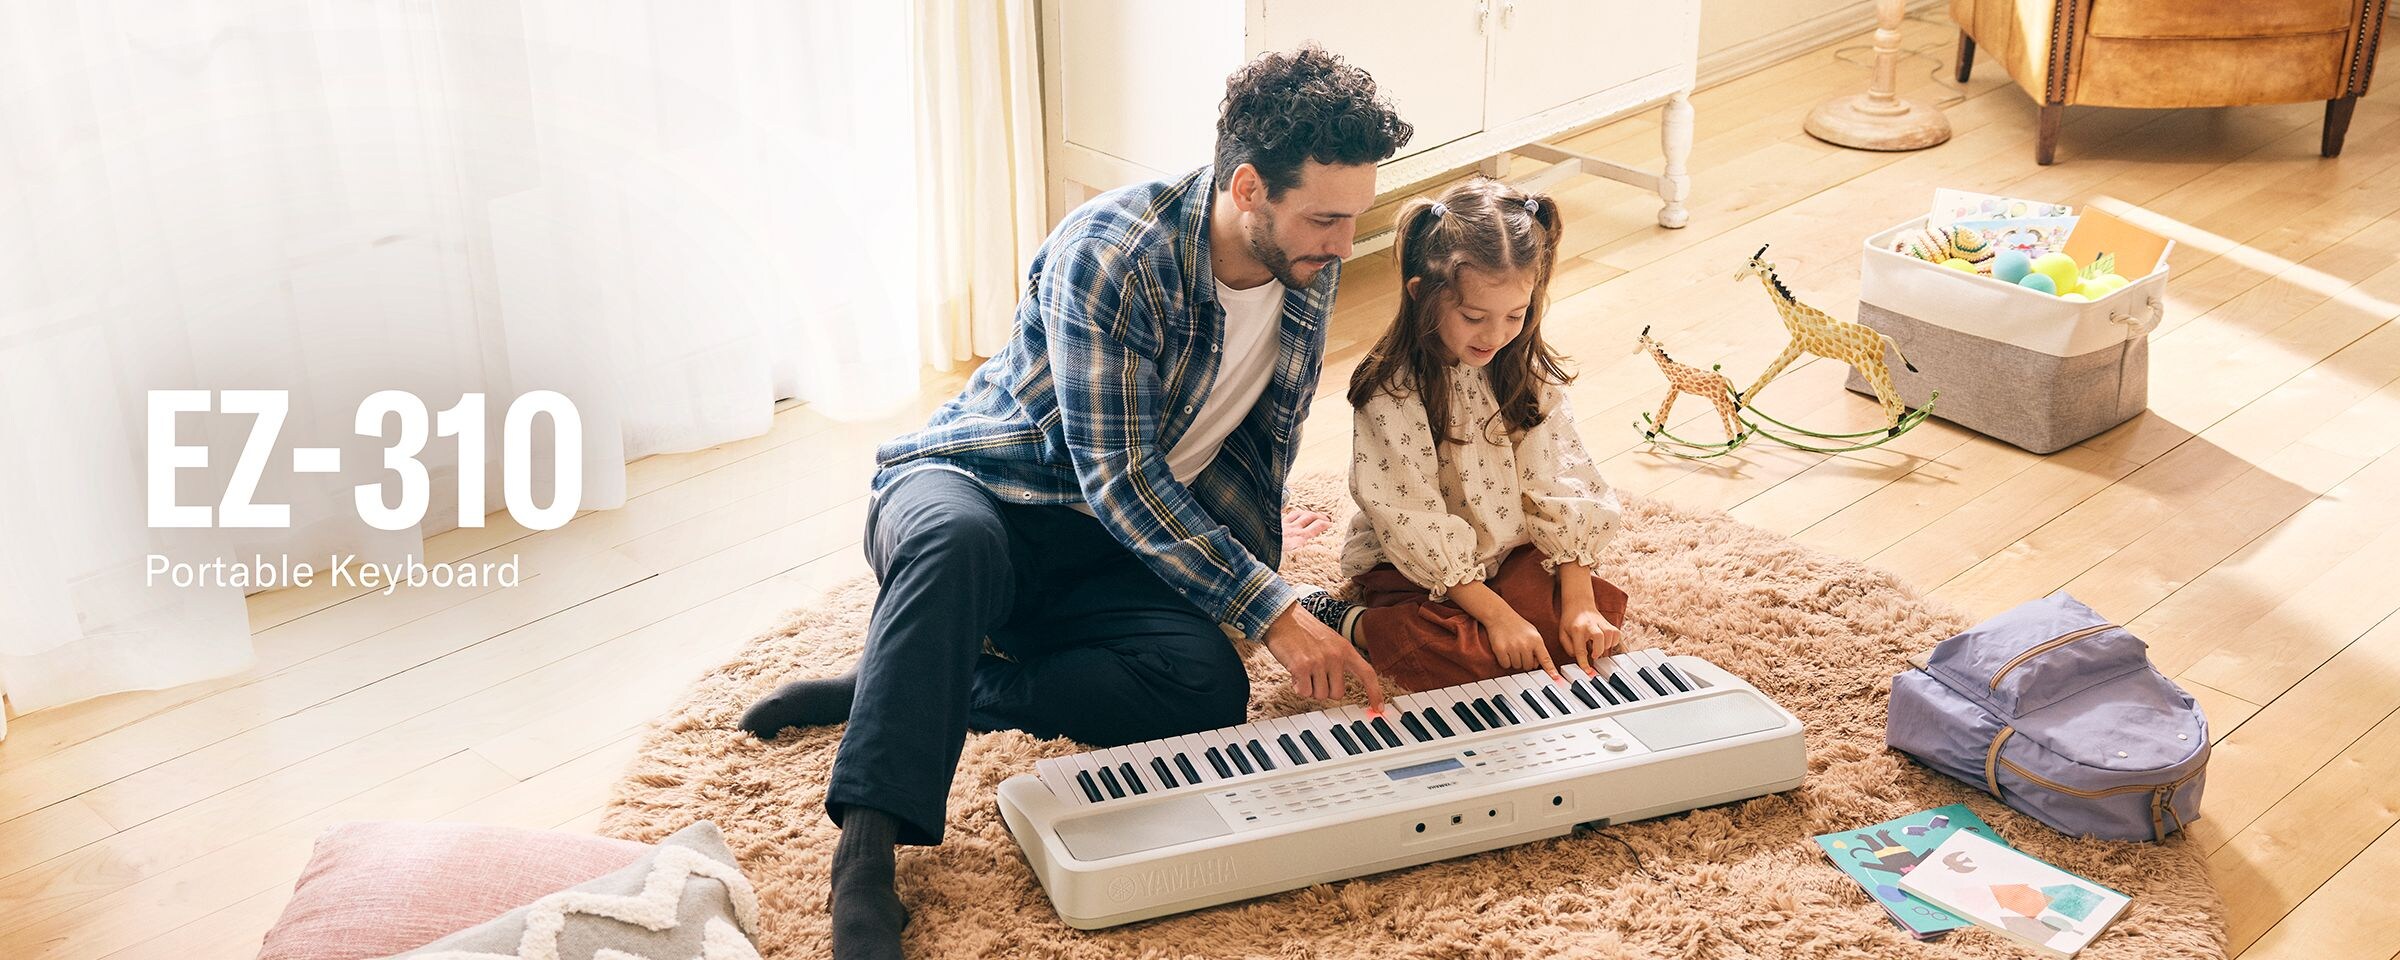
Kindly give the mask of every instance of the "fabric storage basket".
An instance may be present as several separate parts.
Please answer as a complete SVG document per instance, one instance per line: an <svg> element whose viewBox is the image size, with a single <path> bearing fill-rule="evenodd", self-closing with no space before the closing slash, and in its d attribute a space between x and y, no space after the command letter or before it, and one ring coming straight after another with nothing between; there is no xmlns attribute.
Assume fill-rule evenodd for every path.
<svg viewBox="0 0 2400 960"><path fill-rule="evenodd" d="M1939 644L1912 669L1893 678L1886 743L1953 777L1983 787L2004 802L2069 835L2088 835L2117 840L2162 840L2197 819L2210 745L2205 717L2191 696L2150 665L2144 641L2063 592L2020 605Z"/></svg>
<svg viewBox="0 0 2400 960"><path fill-rule="evenodd" d="M2162 321L2170 241L2088 207L2069 236L2066 252L2087 264L2099 252L2112 253L2130 284L2097 300L2079 303L1895 252L1889 246L1904 232L1923 227L1922 216L1867 238L1863 255L1858 321L1892 338L1918 371L1891 364L1892 384L1908 407L1919 408L1938 390L1933 415L2036 453L2051 453L2116 426L2145 409L2147 396L2148 333ZM1872 386L1853 368L1847 388L1872 397Z"/></svg>

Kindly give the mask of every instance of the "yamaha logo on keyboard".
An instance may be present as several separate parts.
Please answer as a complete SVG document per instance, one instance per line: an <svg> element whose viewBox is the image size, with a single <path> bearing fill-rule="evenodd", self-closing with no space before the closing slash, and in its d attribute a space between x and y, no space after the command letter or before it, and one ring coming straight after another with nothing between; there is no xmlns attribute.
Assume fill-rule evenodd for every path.
<svg viewBox="0 0 2400 960"><path fill-rule="evenodd" d="M1220 857L1201 861L1168 865L1139 873L1119 875L1108 883L1108 896L1114 902L1126 902L1139 896L1155 899L1182 893L1186 891L1229 883L1234 879L1235 871L1231 857Z"/></svg>

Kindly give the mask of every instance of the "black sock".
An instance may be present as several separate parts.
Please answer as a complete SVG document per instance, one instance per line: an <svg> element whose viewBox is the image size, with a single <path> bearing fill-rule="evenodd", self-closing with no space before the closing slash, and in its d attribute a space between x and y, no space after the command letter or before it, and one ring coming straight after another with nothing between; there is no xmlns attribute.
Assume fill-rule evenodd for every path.
<svg viewBox="0 0 2400 960"><path fill-rule="evenodd" d="M1354 630L1356 618L1363 609L1352 603L1334 598L1329 592L1319 591L1301 598L1298 602L1302 609L1346 639L1356 641Z"/></svg>
<svg viewBox="0 0 2400 960"><path fill-rule="evenodd" d="M897 896L894 884L897 819L878 809L852 806L843 811L841 832L833 858L829 895L834 960L900 960L900 935L910 916Z"/></svg>
<svg viewBox="0 0 2400 960"><path fill-rule="evenodd" d="M857 673L853 670L838 677L792 681L751 705L738 723L741 727L763 740L772 740L785 727L807 727L845 722L849 715L856 687Z"/></svg>

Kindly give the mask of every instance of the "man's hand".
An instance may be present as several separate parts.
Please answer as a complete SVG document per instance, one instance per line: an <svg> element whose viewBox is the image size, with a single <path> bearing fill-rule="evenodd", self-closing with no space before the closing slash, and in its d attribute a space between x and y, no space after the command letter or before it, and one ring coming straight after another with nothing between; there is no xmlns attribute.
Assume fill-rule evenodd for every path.
<svg viewBox="0 0 2400 960"><path fill-rule="evenodd" d="M1292 689L1302 697L1321 700L1342 699L1346 690L1345 675L1358 677L1366 691L1368 714L1381 716L1386 701L1380 682L1372 668L1348 641L1321 623L1294 602L1269 626L1264 641L1270 652L1292 675Z"/></svg>
<svg viewBox="0 0 2400 960"><path fill-rule="evenodd" d="M1283 552L1287 556L1311 539L1330 528L1330 517L1325 514L1297 507L1286 506L1282 515L1282 536Z"/></svg>

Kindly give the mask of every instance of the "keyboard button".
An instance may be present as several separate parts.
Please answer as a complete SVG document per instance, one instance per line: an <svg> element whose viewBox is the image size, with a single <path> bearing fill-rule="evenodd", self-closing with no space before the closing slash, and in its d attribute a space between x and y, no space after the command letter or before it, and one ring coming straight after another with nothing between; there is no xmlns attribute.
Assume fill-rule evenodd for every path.
<svg viewBox="0 0 2400 960"><path fill-rule="evenodd" d="M1093 803L1101 802L1104 798L1101 792L1095 784L1089 771L1078 771L1075 775L1075 780L1086 797Z"/></svg>
<svg viewBox="0 0 2400 960"><path fill-rule="evenodd" d="M1403 742L1396 732L1384 717L1376 717L1371 724L1372 729L1379 734L1388 746L1395 748L1402 746Z"/></svg>
<svg viewBox="0 0 2400 960"><path fill-rule="evenodd" d="M1530 691L1520 691L1520 696L1534 712L1538 719L1547 719L1550 715L1539 699Z"/></svg>
<svg viewBox="0 0 2400 960"><path fill-rule="evenodd" d="M1581 680L1570 682L1569 688L1574 697L1593 709L1599 709L1601 705L1601 700L1593 695Z"/></svg>
<svg viewBox="0 0 2400 960"><path fill-rule="evenodd" d="M1638 701L1643 698L1630 686L1626 682L1622 674L1612 674L1608 679L1608 684L1628 702Z"/></svg>
<svg viewBox="0 0 2400 960"><path fill-rule="evenodd" d="M1277 742L1291 759L1295 766L1308 762L1297 744L1289 734L1278 735Z"/></svg>
<svg viewBox="0 0 2400 960"><path fill-rule="evenodd" d="M1356 755L1364 751L1362 747L1358 746L1346 728L1338 724L1331 727L1331 731L1338 745L1349 755Z"/></svg>
<svg viewBox="0 0 2400 960"><path fill-rule="evenodd" d="M1637 668L1636 672L1640 679L1660 696L1665 696L1669 694L1667 686L1654 676L1648 666Z"/></svg>
<svg viewBox="0 0 2400 960"><path fill-rule="evenodd" d="M1658 666L1659 671L1678 691L1687 692L1693 689L1671 665L1661 662Z"/></svg>
<svg viewBox="0 0 2400 960"><path fill-rule="evenodd" d="M1257 772L1257 768L1253 766L1249 758L1244 755L1241 746L1234 744L1228 744L1226 748L1226 756L1231 762L1234 768L1242 774L1247 775Z"/></svg>
<svg viewBox="0 0 2400 960"><path fill-rule="evenodd" d="M1429 742L1436 738L1416 716L1413 712L1405 712L1401 714L1401 725L1419 742Z"/></svg>
<svg viewBox="0 0 2400 960"><path fill-rule="evenodd" d="M1259 741L1251 738L1246 744L1251 756L1263 770L1271 771L1277 768Z"/></svg>
<svg viewBox="0 0 2400 960"><path fill-rule="evenodd" d="M1203 780L1202 776L1189 758L1187 754L1180 752L1174 756L1174 763L1176 767L1182 774L1187 784L1196 785L1200 784Z"/></svg>
<svg viewBox="0 0 2400 960"><path fill-rule="evenodd" d="M1566 703L1559 693L1555 685L1544 686L1542 690L1544 698L1548 700L1554 709L1561 715L1570 715L1574 712Z"/></svg>
<svg viewBox="0 0 2400 960"><path fill-rule="evenodd" d="M1176 779L1166 761L1160 758L1154 757L1150 761L1152 770L1158 782L1165 788L1171 789L1178 786Z"/></svg>
<svg viewBox="0 0 2400 960"><path fill-rule="evenodd" d="M1119 769L1125 782L1135 795L1147 794L1148 790L1140 776L1130 762L1126 762L1119 765Z"/></svg>
<svg viewBox="0 0 2400 960"><path fill-rule="evenodd" d="M1104 767L1099 768L1098 772L1101 783L1106 789L1111 799L1121 798L1127 795L1111 769Z"/></svg>
<svg viewBox="0 0 2400 960"><path fill-rule="evenodd" d="M1452 710L1472 732L1481 732L1488 728L1475 716L1473 711L1464 703L1453 704Z"/></svg>
<svg viewBox="0 0 2400 960"><path fill-rule="evenodd" d="M1523 723L1504 696L1495 696L1489 699L1494 708L1512 725Z"/></svg>
<svg viewBox="0 0 2400 960"><path fill-rule="evenodd" d="M1359 742L1371 752L1380 751L1383 747L1376 736L1360 721L1352 721L1350 725L1350 731Z"/></svg>
<svg viewBox="0 0 2400 960"><path fill-rule="evenodd" d="M1443 738L1448 738L1456 736L1455 730L1449 726L1440 712L1433 708L1429 707L1423 710L1422 715L1426 722Z"/></svg>

